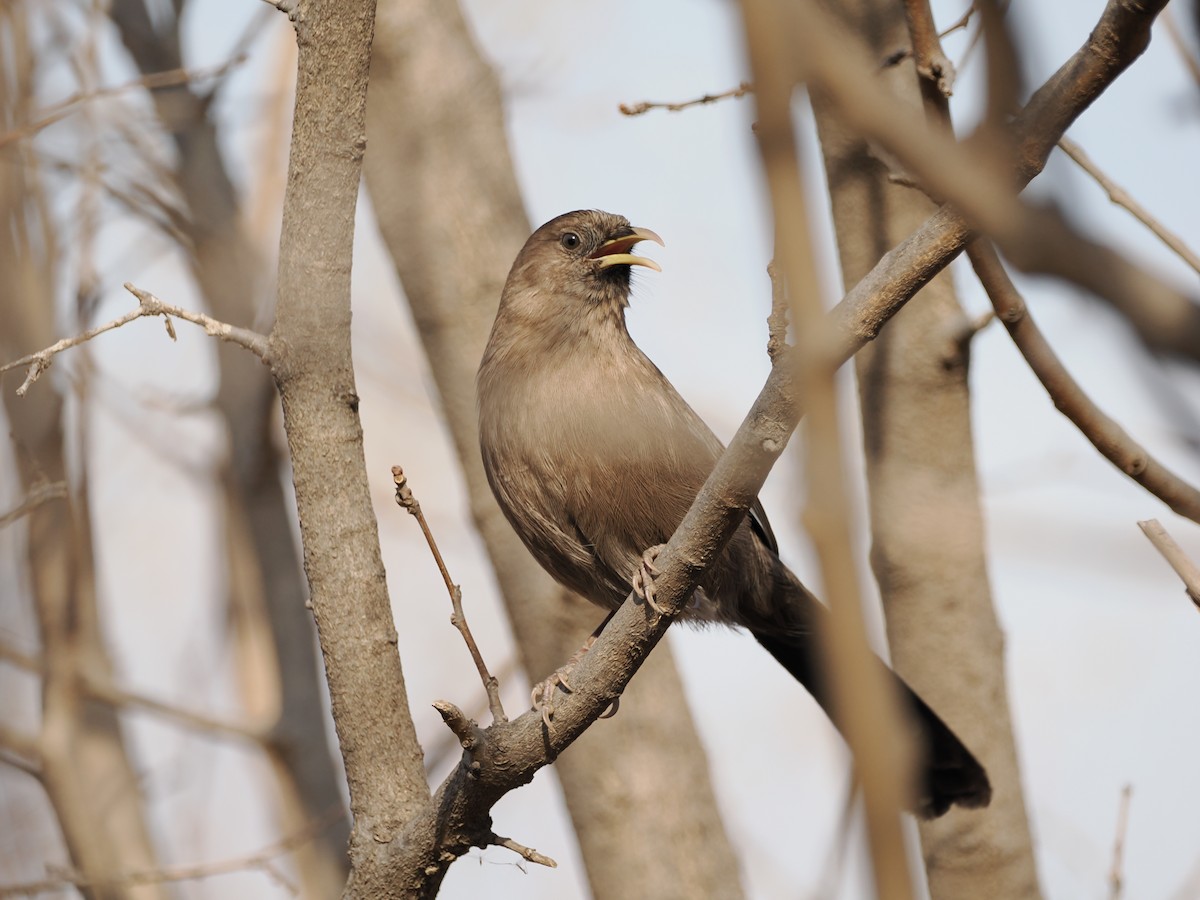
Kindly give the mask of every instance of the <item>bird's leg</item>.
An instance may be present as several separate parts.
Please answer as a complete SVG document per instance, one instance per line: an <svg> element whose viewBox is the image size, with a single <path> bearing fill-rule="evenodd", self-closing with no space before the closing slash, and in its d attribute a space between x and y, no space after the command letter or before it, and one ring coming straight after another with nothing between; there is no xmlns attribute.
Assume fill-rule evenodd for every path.
<svg viewBox="0 0 1200 900"><path fill-rule="evenodd" d="M665 615L665 610L658 606L655 599L654 577L661 573L655 565L656 559L665 548L666 544L659 544L644 551L639 565L635 570L631 578L632 588L635 594L660 615Z"/></svg>
<svg viewBox="0 0 1200 900"><path fill-rule="evenodd" d="M583 644L566 663L545 679L534 686L531 692L532 707L539 712L547 729L552 731L553 705L553 695L556 688L561 686L564 691L569 693L573 690L568 679L576 666L591 648L615 612L610 613L588 637ZM616 714L619 704L619 698L614 700L611 706L600 718L609 718Z"/></svg>

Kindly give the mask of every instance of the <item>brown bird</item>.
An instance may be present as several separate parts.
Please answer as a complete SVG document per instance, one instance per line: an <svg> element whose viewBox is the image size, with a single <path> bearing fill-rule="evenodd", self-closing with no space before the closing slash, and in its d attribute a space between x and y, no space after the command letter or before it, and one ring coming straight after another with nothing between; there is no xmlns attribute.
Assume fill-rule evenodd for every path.
<svg viewBox="0 0 1200 900"><path fill-rule="evenodd" d="M628 252L641 240L662 241L653 231L632 227L624 217L598 211L575 211L555 218L534 232L518 255L509 274L477 378L481 451L488 480L503 512L538 562L562 584L611 612L627 598L631 586L653 606L653 562L643 552L666 542L678 527L723 450L723 445L631 338L625 324L633 265L661 271L655 262ZM818 660L819 634L828 612L778 558L776 541L757 501L680 616L684 621L744 626L830 712L830 699ZM918 726L926 751L916 813L930 818L952 806L979 807L989 803L991 790L984 769L945 724L913 691L892 675ZM541 689L548 704L554 681Z"/></svg>

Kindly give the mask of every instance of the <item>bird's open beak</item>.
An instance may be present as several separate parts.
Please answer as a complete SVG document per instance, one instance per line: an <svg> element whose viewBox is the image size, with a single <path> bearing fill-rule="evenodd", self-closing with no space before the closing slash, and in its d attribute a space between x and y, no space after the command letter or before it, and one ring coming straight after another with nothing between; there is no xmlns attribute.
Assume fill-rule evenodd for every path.
<svg viewBox="0 0 1200 900"><path fill-rule="evenodd" d="M661 267L653 260L627 253L633 246L642 241L650 240L662 246L666 246L661 237L651 230L643 228L631 228L631 233L610 239L602 244L589 258L597 261L600 268L617 265L642 266L661 272Z"/></svg>

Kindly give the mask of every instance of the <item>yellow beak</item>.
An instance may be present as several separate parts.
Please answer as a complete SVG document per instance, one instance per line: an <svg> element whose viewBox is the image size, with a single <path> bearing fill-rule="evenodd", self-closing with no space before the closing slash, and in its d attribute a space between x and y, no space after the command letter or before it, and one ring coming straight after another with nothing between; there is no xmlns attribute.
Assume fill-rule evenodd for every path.
<svg viewBox="0 0 1200 900"><path fill-rule="evenodd" d="M650 229L640 228L631 228L631 233L610 239L602 244L589 258L596 260L601 268L617 265L643 266L661 272L661 267L653 260L627 253L633 246L642 241L650 240L662 246L666 246L660 236Z"/></svg>

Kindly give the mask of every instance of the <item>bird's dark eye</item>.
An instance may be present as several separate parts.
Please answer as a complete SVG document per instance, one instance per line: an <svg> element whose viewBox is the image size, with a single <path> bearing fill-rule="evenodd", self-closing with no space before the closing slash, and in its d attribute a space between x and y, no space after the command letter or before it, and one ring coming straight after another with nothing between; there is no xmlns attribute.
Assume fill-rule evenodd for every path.
<svg viewBox="0 0 1200 900"><path fill-rule="evenodd" d="M571 250L578 248L581 243L581 239L579 235L573 232L566 232L561 235L560 240L561 245L566 249Z"/></svg>

